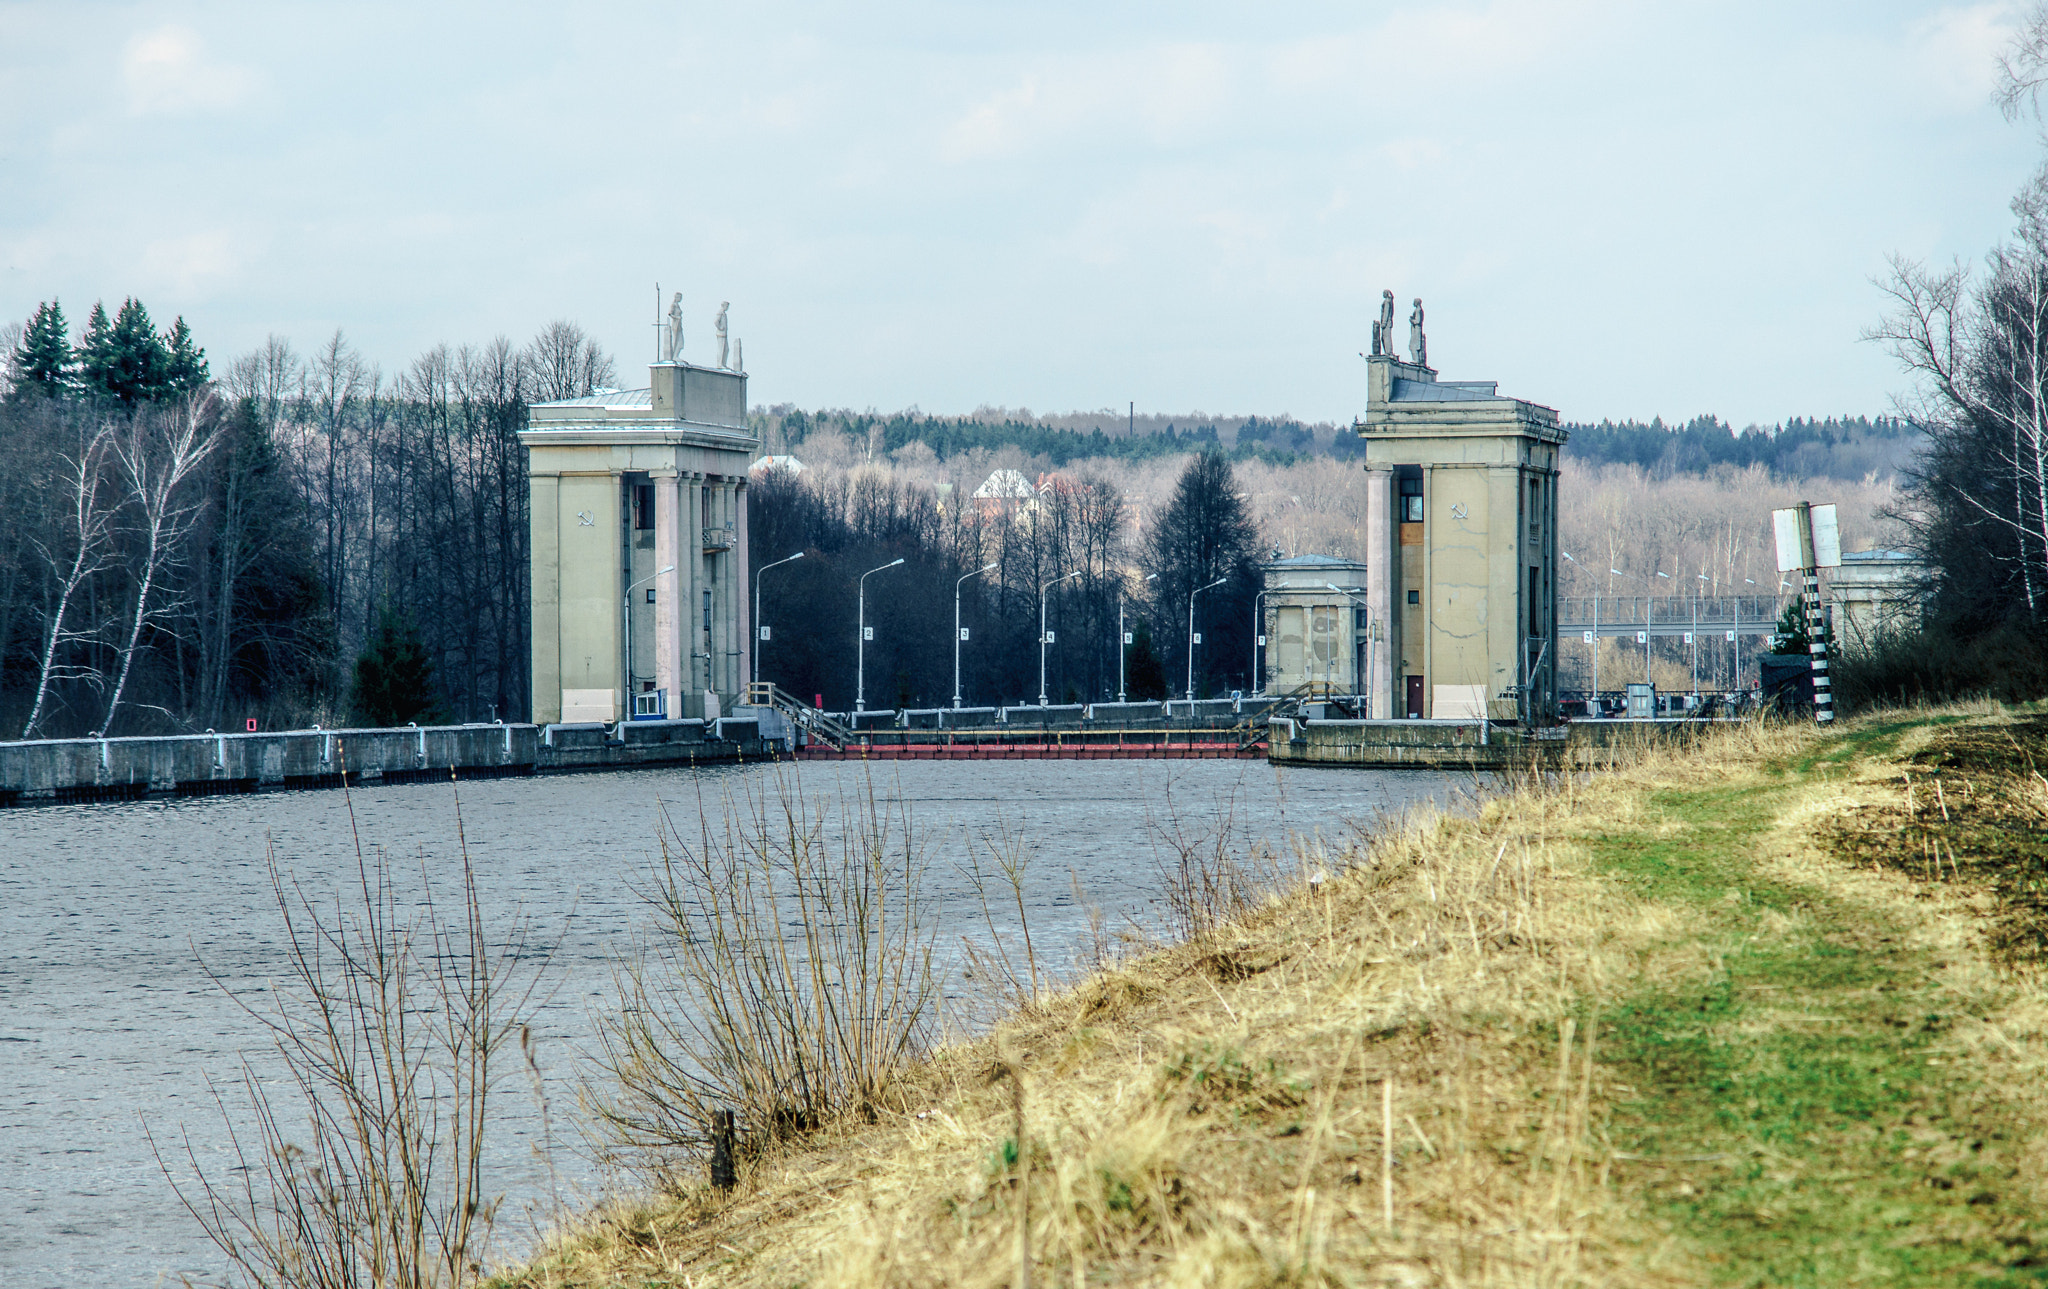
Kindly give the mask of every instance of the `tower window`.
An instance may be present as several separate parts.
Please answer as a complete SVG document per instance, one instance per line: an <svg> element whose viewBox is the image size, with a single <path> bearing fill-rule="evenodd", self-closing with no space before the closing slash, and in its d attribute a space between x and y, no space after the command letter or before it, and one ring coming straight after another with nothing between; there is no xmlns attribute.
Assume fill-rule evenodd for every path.
<svg viewBox="0 0 2048 1289"><path fill-rule="evenodd" d="M1399 497L1399 523L1422 522L1424 517L1423 502L1423 480L1419 477L1404 477L1398 479Z"/></svg>
<svg viewBox="0 0 2048 1289"><path fill-rule="evenodd" d="M634 526L636 530L652 530L655 526L655 488L651 485L636 485L634 489Z"/></svg>
<svg viewBox="0 0 2048 1289"><path fill-rule="evenodd" d="M1411 589L1407 591L1407 603L1411 605L1419 605L1419 589Z"/></svg>

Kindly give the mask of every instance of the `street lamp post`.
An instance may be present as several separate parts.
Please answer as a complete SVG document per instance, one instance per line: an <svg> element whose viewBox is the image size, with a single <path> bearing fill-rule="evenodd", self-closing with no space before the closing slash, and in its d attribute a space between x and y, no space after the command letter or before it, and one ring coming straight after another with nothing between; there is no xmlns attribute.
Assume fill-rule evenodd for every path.
<svg viewBox="0 0 2048 1289"><path fill-rule="evenodd" d="M953 707L958 710L962 705L961 664L961 644L964 638L961 622L961 591L964 581L996 568L997 563L990 563L956 579L954 648L955 676Z"/></svg>
<svg viewBox="0 0 2048 1289"><path fill-rule="evenodd" d="M1269 590L1263 589L1255 596L1254 620L1253 624L1251 664L1248 674L1253 683L1253 692L1255 696L1263 694L1264 690L1260 653L1263 643L1263 619L1261 615L1262 603Z"/></svg>
<svg viewBox="0 0 2048 1289"><path fill-rule="evenodd" d="M631 616L632 594L635 589L675 570L674 564L658 569L655 573L628 585L623 595L624 621L626 639L627 673L625 678L626 704L627 710L625 714L630 719L633 700L633 690L634 654Z"/></svg>
<svg viewBox="0 0 2048 1289"><path fill-rule="evenodd" d="M1366 609L1368 616L1368 634L1370 639L1370 629L1377 624L1370 616L1370 603L1356 594L1327 581L1326 588L1343 596ZM1370 692L1368 687L1364 695L1368 714L1370 713ZM1353 693L1359 693L1359 678L1355 675ZM1352 651L1355 667L1355 645ZM1343 633L1348 637L1349 633Z"/></svg>
<svg viewBox="0 0 2048 1289"><path fill-rule="evenodd" d="M1125 609L1127 597L1120 591L1119 606L1119 684L1118 699L1119 703L1127 702L1126 672L1127 652L1130 643L1125 628ZM1146 576L1142 581L1149 582L1157 579L1159 575L1154 573Z"/></svg>
<svg viewBox="0 0 2048 1289"><path fill-rule="evenodd" d="M754 599L754 611L755 645L753 657L753 679L757 684L760 679L760 663L764 638L762 634L761 613L761 575L773 568L803 558L805 552L799 551L793 555L763 566L756 571L756 585Z"/></svg>
<svg viewBox="0 0 2048 1289"><path fill-rule="evenodd" d="M1195 698L1193 686L1194 660L1194 652L1196 644L1195 623L1195 600L1200 593L1219 585L1229 579L1219 578L1209 584L1194 589L1190 594L1189 625L1188 629L1187 698L1191 705L1191 720L1193 715L1192 704Z"/></svg>
<svg viewBox="0 0 2048 1289"><path fill-rule="evenodd" d="M1599 662L1600 648L1599 625L1599 598L1596 584L1592 597L1592 691L1587 710L1587 716L1597 718L1601 714L1599 704ZM1561 551L1564 559L1577 564L1576 559L1569 552Z"/></svg>
<svg viewBox="0 0 2048 1289"><path fill-rule="evenodd" d="M901 565L906 561L902 556L889 563L863 573L859 578L858 613L859 637L857 649L857 679L856 712L864 711L864 647L869 633L865 623L865 579L875 573Z"/></svg>
<svg viewBox="0 0 2048 1289"><path fill-rule="evenodd" d="M1077 570L1042 584L1040 598L1041 611L1040 652L1041 687L1039 697L1039 704L1042 708L1048 705L1047 680L1047 593L1051 586L1081 575L1082 570Z"/></svg>
<svg viewBox="0 0 2048 1289"><path fill-rule="evenodd" d="M1644 603L1644 628L1642 635L1645 652L1645 683L1653 683L1651 671L1651 646L1654 613L1650 591L1654 591L1654 579L1644 577L1647 588ZM1639 575L1627 574L1618 569L1610 567L1610 574L1622 577L1634 577ZM1669 579L1669 575L1658 569L1655 576Z"/></svg>

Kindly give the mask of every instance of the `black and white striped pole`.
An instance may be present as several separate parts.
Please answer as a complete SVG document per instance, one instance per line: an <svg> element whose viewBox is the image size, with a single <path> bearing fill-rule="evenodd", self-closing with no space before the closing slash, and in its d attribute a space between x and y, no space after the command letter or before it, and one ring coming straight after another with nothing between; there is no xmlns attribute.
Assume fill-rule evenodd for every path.
<svg viewBox="0 0 2048 1289"><path fill-rule="evenodd" d="M1798 506L1772 512L1780 573L1797 571L1803 579L1802 606L1808 641L1814 697L1814 718L1817 724L1830 724L1834 718L1828 654L1827 618L1821 601L1818 569L1841 565L1837 510L1833 504L1814 506L1802 501Z"/></svg>

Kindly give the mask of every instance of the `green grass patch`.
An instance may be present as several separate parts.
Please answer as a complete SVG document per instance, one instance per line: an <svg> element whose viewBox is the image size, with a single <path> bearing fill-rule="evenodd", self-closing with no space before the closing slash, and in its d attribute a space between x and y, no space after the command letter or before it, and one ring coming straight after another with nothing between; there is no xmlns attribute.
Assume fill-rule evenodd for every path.
<svg viewBox="0 0 2048 1289"><path fill-rule="evenodd" d="M1938 988L1936 965L1875 913L1811 887L1772 879L1754 860L1800 780L1847 771L1859 758L1892 750L1915 722L1899 721L1824 740L1773 786L1663 791L1654 797L1642 831L1585 838L1601 862L1647 898L1687 909L1696 920L1702 965L1683 985L1647 987L1623 998L1600 1018L1600 1049L1634 1095L1621 1101L1609 1126L1617 1177L1647 1198L1653 1220L1680 1236L1725 1283L1742 1285L2035 1284L2048 1277L2048 1229L2001 1191L2010 1169L2008 1131L1986 1091L1939 1057L1936 1043L1957 1017L1957 1000Z"/></svg>

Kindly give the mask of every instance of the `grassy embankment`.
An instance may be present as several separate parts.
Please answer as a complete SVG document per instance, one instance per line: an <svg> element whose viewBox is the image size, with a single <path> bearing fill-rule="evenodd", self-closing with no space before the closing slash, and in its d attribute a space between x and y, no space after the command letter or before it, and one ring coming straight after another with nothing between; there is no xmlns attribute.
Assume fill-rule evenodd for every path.
<svg viewBox="0 0 2048 1289"><path fill-rule="evenodd" d="M1119 966L920 1067L900 1090L900 1114L832 1126L800 1147L759 1160L728 1199L700 1192L596 1214L511 1279L517 1285L998 1285L1012 1281L1024 1196L1036 1284L2018 1284L2048 1278L2048 1018L2037 969L2048 913L2048 715L1987 709L1864 719L1833 733L1752 727L1581 782L1532 787L1489 802L1476 818L1416 817L1351 851L1322 891L1294 890L1212 936ZM1028 1183L1018 1188L1011 1068L1021 1069Z"/></svg>

